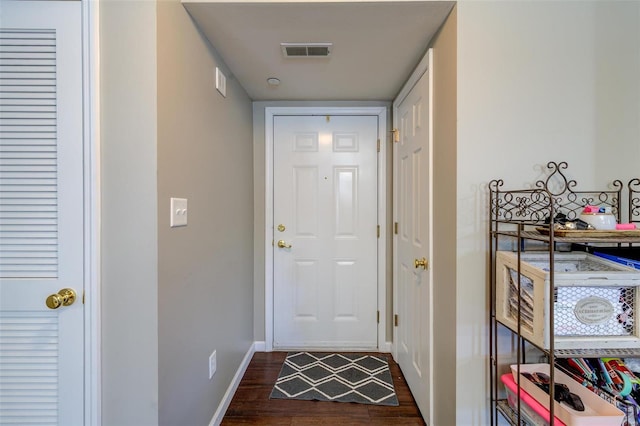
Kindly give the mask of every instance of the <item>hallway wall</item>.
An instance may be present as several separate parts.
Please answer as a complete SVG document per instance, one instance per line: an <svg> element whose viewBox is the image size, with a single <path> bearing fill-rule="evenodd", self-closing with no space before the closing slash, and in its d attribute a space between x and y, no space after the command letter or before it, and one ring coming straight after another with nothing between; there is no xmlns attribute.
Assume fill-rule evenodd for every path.
<svg viewBox="0 0 640 426"><path fill-rule="evenodd" d="M252 120L251 101L201 34L178 0L148 1L103 0L100 4L101 77L102 293L102 424L122 426L204 425L210 422L245 354L253 344L253 213ZM189 225L183 228L169 228L169 197L189 198ZM227 98L221 97L214 88L215 65L227 71ZM217 353L217 373L209 380L208 359L214 349Z"/></svg>
<svg viewBox="0 0 640 426"><path fill-rule="evenodd" d="M212 47L200 33L179 0L158 1L157 28L158 70L158 323L159 425L205 425L209 423L243 358L253 343L253 191L252 116L251 101ZM169 228L170 197L188 198L188 223L187 227ZM215 90L215 69L218 65L227 75L227 98ZM208 357L215 349L217 356L217 373L209 380Z"/></svg>
<svg viewBox="0 0 640 426"><path fill-rule="evenodd" d="M615 178L626 180L639 174L640 144L640 84L637 77L640 73L640 2L612 1L547 1L462 1L458 3L458 31L457 262L457 396L457 424L486 425L489 419L487 266L488 262L487 185L492 178L505 179L505 188L521 188L542 177L541 169L550 161L567 161L569 165L567 172L583 189L604 188ZM508 343L502 350L506 353L512 351Z"/></svg>

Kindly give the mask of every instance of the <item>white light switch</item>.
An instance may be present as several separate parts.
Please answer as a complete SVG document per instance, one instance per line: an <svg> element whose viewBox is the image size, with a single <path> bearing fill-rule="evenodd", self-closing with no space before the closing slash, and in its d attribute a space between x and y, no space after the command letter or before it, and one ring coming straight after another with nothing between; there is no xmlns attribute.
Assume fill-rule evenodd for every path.
<svg viewBox="0 0 640 426"><path fill-rule="evenodd" d="M170 221L170 226L172 227L187 226L188 211L187 204L187 199L179 198L171 198L170 201L171 210Z"/></svg>

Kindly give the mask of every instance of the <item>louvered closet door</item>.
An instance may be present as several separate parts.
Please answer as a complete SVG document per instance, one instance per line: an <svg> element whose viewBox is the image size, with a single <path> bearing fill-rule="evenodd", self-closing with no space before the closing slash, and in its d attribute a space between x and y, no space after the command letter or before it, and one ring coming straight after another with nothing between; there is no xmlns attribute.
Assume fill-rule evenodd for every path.
<svg viewBox="0 0 640 426"><path fill-rule="evenodd" d="M83 195L81 6L79 1L57 2L52 1L18 2L0 0L0 424L79 425L83 423ZM45 305L46 298L64 288L74 289L79 297L73 305L50 309Z"/></svg>

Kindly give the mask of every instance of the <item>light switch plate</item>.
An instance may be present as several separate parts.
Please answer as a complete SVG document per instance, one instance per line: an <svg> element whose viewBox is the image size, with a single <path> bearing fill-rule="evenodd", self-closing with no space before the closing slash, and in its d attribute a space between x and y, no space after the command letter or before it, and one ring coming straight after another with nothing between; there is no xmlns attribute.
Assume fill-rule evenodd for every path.
<svg viewBox="0 0 640 426"><path fill-rule="evenodd" d="M209 359L209 379L211 379L214 375L216 371L217 367L217 360L216 351L214 350L210 356Z"/></svg>
<svg viewBox="0 0 640 426"><path fill-rule="evenodd" d="M179 198L171 198L170 201L171 212L170 219L170 226L174 227L187 226L188 212L187 199Z"/></svg>
<svg viewBox="0 0 640 426"><path fill-rule="evenodd" d="M220 68L216 67L216 88L222 95L222 96L226 97L226 77Z"/></svg>

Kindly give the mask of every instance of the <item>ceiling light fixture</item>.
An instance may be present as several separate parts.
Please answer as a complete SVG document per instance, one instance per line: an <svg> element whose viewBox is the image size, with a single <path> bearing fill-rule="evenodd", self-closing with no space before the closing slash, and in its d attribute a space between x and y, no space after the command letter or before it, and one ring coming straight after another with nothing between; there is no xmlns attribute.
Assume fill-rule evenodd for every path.
<svg viewBox="0 0 640 426"><path fill-rule="evenodd" d="M280 81L279 79L274 77L271 77L267 79L267 82L269 86L275 87L280 85Z"/></svg>

